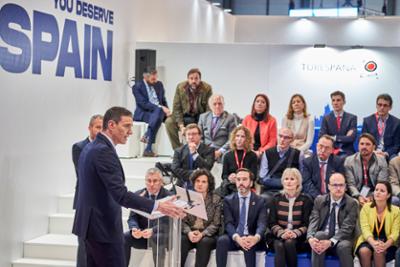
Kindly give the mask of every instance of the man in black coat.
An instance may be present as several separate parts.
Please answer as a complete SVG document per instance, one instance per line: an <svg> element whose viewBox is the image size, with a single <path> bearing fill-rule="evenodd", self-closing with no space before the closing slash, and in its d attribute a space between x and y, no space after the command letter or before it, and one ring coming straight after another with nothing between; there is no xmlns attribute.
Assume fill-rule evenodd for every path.
<svg viewBox="0 0 400 267"><path fill-rule="evenodd" d="M120 267L125 266L124 243L121 206L137 209L149 213L156 210L173 217L184 217L183 209L176 207L172 200L161 202L151 200L128 191L125 185L125 178L122 166L115 149L115 145L126 143L128 138L132 133L133 120L131 111L121 107L112 107L105 113L103 121L103 131L99 133L94 141L85 146L81 154L78 167L79 190L73 228L73 233L79 237L85 239L87 262L87 267Z"/></svg>
<svg viewBox="0 0 400 267"><path fill-rule="evenodd" d="M91 117L88 128L89 132L89 136L83 140L74 144L72 147L72 157L77 177L77 178L73 203L73 209L76 209L76 204L78 193L79 186L78 181L79 181L78 176L78 163L80 155L84 147L95 139L96 135L102 130L103 119L103 115L96 114ZM86 251L84 241L82 238L78 238L77 262L77 267L86 267Z"/></svg>
<svg viewBox="0 0 400 267"><path fill-rule="evenodd" d="M126 266L129 266L131 251L131 247L138 249L146 249L150 246L152 249L154 262L155 266L164 266L165 250L168 240L169 221L167 217L151 220L132 211L131 211L128 219L129 231L125 232L124 236L125 238L125 246ZM150 168L145 175L145 179L146 187L136 192L137 193L142 196L149 199L156 200L164 198L172 194L163 187L163 183L161 171L156 168Z"/></svg>

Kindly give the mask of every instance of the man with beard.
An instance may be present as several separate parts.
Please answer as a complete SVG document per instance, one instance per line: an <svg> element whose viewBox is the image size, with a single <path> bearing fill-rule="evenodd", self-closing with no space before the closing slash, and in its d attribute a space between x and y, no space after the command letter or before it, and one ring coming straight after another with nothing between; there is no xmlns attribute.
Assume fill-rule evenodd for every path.
<svg viewBox="0 0 400 267"><path fill-rule="evenodd" d="M183 135L186 125L193 123L198 123L200 114L209 110L208 101L212 93L212 89L210 85L203 81L201 81L201 73L199 69L190 69L187 75L187 80L178 84L176 90L173 102L173 109L172 116L165 121L167 132L172 146L174 150L182 145L179 139L179 132Z"/></svg>
<svg viewBox="0 0 400 267"><path fill-rule="evenodd" d="M238 191L224 198L224 205L223 203L224 212L225 234L218 238L216 251L217 267L225 267L227 263L227 259L228 251L242 250L245 258L246 267L252 267L256 266L256 251L266 249L263 245L263 237L266 229L267 221L267 211L264 199L251 191L254 180L254 175L249 169L241 168L236 171L236 186Z"/></svg>
<svg viewBox="0 0 400 267"><path fill-rule="evenodd" d="M374 136L376 143L376 153L380 154L386 157L387 160L391 159L396 156L400 149L400 120L394 116L389 113L392 110L393 100L391 96L387 94L379 94L376 100L376 113L373 114L363 119L362 133L366 132Z"/></svg>
<svg viewBox="0 0 400 267"><path fill-rule="evenodd" d="M376 148L376 139L370 134L364 133L360 136L358 145L359 151L353 155L346 158L344 165L345 165L345 173L350 195L358 200L361 206L368 202L372 201L372 194L375 188L377 181L384 180L388 180L388 166L385 157L373 152Z"/></svg>
<svg viewBox="0 0 400 267"><path fill-rule="evenodd" d="M157 70L154 68L148 67L143 74L143 80L138 82L131 88L136 102L136 108L134 114L134 121L142 121L148 123L148 128L146 133L141 139L141 141L147 143L147 145L143 154L144 157L152 157L156 156L152 149L152 144L155 143L155 139L158 131L162 123L167 117L171 115L165 96L165 91L162 83L158 81Z"/></svg>

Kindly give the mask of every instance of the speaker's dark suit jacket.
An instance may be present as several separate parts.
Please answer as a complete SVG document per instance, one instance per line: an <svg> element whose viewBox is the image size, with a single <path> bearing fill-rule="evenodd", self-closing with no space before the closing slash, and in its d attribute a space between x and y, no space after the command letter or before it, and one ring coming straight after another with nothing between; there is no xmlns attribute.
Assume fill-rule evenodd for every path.
<svg viewBox="0 0 400 267"><path fill-rule="evenodd" d="M75 169L77 179L75 189L75 193L73 203L73 209L76 209L76 204L78 193L77 193L79 188L78 169L78 163L80 155L83 149L90 141L88 137L87 138L79 142L75 143L72 147L72 156L73 162Z"/></svg>
<svg viewBox="0 0 400 267"><path fill-rule="evenodd" d="M152 111L153 111L159 107L150 102L145 83L143 80L136 82L132 89L132 91L135 98L136 104L136 108L134 114L134 121L143 121L148 122ZM168 107L168 105L165 96L165 92L163 84L159 80L153 87L156 93L159 103L163 106Z"/></svg>
<svg viewBox="0 0 400 267"><path fill-rule="evenodd" d="M336 117L333 111L328 114L324 116L319 133L320 138L323 134L327 134L331 136L336 136L336 140L334 146L336 148L341 148L347 155L351 155L355 152L354 147L354 141L356 140L357 132L357 117L351 113L343 112L343 115L341 119L340 130L338 130ZM352 135L348 136L346 135L349 130L353 131Z"/></svg>
<svg viewBox="0 0 400 267"><path fill-rule="evenodd" d="M247 223L249 235L259 234L262 239L266 230L267 220L267 210L264 198L261 197L252 192L250 198L248 213ZM239 200L238 193L232 193L232 194L224 198L224 215L225 231L231 239L236 232L239 224L240 216Z"/></svg>
<svg viewBox="0 0 400 267"><path fill-rule="evenodd" d="M189 181L189 177L193 171L199 168L204 168L210 171L213 166L214 162L214 148L208 146L202 143L200 143L197 151L199 155L193 162L193 166L194 167L190 168L190 163L189 156L190 152L187 144L180 147L175 150L173 160L171 167L174 172L178 177L177 185L182 186L185 182Z"/></svg>
<svg viewBox="0 0 400 267"><path fill-rule="evenodd" d="M389 114L389 116L386 122L384 134L384 148L383 150L389 154L389 158L393 158L400 150L400 120L394 116ZM363 119L362 133L366 132L372 134L379 143L379 137L377 125L376 115L373 114Z"/></svg>
<svg viewBox="0 0 400 267"><path fill-rule="evenodd" d="M313 156L305 159L303 163L303 174L302 172L303 180L303 192L308 194L314 198L321 194L321 184L320 167L318 157L315 153ZM334 173L338 172L345 175L345 171L343 163L341 159L336 156L332 155L328 158L328 162L326 168L326 173L325 177L327 186L329 183L329 177Z"/></svg>
<svg viewBox="0 0 400 267"><path fill-rule="evenodd" d="M81 154L78 166L79 176L79 187L75 218L73 228L73 233L80 237L85 239L103 243L123 243L123 234L121 206L137 209L150 213L152 212L155 202L128 191L125 185L125 178L122 166L112 143L100 132L93 142L85 146Z"/></svg>

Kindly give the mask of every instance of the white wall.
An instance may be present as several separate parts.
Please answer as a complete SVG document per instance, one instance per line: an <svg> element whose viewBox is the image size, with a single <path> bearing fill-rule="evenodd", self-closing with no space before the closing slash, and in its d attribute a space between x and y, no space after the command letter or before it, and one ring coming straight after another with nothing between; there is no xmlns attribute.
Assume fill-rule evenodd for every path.
<svg viewBox="0 0 400 267"><path fill-rule="evenodd" d="M151 0L143 1L137 1L135 16L135 22L133 26L136 28L137 36L137 41L168 42L181 42L210 43L233 42L234 38L235 17L229 14L223 12L220 8L213 6L208 2L204 0Z"/></svg>
<svg viewBox="0 0 400 267"><path fill-rule="evenodd" d="M365 19L351 19L321 18L303 19L286 17L262 16L236 16L235 38L235 42L244 43L262 43L273 44L296 45L307 45L321 43L333 46L349 46L356 45L371 46L398 47L400 43L400 29L398 26L400 22L400 17L368 17Z"/></svg>
<svg viewBox="0 0 400 267"><path fill-rule="evenodd" d="M42 62L42 75L33 75L30 67L25 73L13 74L0 69L1 88L0 95L0 103L2 118L2 126L0 158L0 212L1 216L0 225L1 240L0 257L0 266L9 266L11 260L22 256L22 241L47 233L49 213L56 212L56 197L61 193L73 192L75 177L71 160L71 144L82 139L87 135L88 120L93 113L103 113L108 106L122 103L126 89L125 80L128 75L129 59L125 56L128 49L129 35L132 31L127 10L132 9L133 5L124 1L96 1L97 5L111 9L115 12L115 21L113 26L80 17L54 9L54 1L15 1L11 1L25 8L32 20L34 10L52 14L57 17L58 26L61 33L65 17L77 21L81 42L83 38L82 30L84 23L101 27L104 41L106 29L111 29L114 35L113 48L113 78L111 82L102 80L102 71L98 72L98 80L74 79L72 71L67 70L64 77L55 77L56 62ZM30 32L26 31L27 35L32 36Z"/></svg>
<svg viewBox="0 0 400 267"><path fill-rule="evenodd" d="M192 67L199 67L202 72L202 78L213 86L213 91L225 95L226 109L231 112L236 112L242 117L249 114L254 96L258 93L263 92L269 96L271 103L271 114L277 118L279 124L288 107L290 96L295 93L303 94L308 104L310 113L317 116L323 115L325 105L330 104L329 94L336 90L341 90L346 94L347 100L346 110L358 115L360 125L363 117L375 112L375 97L381 93L388 93L392 95L394 102L392 113L399 117L400 113L398 79L400 72L397 66L400 61L400 48L385 48L351 49L342 47L318 49L307 46L282 46L254 44L211 44L139 43L137 47L157 49L157 66L164 71L160 78L164 83L167 90L168 101L171 105L177 83L185 79L188 69ZM365 64L372 59L379 66L375 72L369 73L364 69Z"/></svg>

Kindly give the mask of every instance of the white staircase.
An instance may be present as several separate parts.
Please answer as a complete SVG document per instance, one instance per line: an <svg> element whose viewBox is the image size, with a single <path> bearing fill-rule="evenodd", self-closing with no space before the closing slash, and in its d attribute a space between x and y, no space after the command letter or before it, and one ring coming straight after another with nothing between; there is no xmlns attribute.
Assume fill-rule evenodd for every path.
<svg viewBox="0 0 400 267"><path fill-rule="evenodd" d="M76 261L77 241L76 236L71 234L72 224L73 224L74 212L72 208L74 193L58 196L58 212L49 215L49 221L48 234L36 238L23 243L23 258L12 262L12 267L69 267L76 266L75 259ZM130 191L135 191L144 187L144 175L147 169L155 166L155 162L159 161L164 163L171 162L171 157L161 157L157 158L148 158L126 159L121 159L126 177L126 184ZM126 221L128 216L128 210L123 208L123 224L126 231L127 225ZM136 263L132 262L130 266L140 266Z"/></svg>

